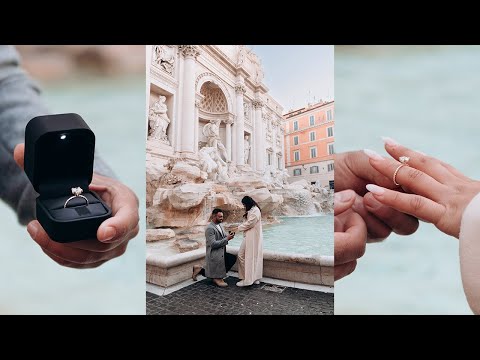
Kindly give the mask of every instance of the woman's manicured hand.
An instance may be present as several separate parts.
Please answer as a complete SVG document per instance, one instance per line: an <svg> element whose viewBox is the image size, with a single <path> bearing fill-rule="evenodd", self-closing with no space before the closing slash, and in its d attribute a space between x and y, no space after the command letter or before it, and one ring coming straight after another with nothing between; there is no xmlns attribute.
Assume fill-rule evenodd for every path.
<svg viewBox="0 0 480 360"><path fill-rule="evenodd" d="M385 149L394 159L386 158L369 150L364 152L370 157L369 161L373 168L393 181L394 172L401 163L397 160L402 156L409 157L408 166L403 166L397 171L396 182L412 193L406 193L389 189L373 184L369 184L365 187L372 193L373 197L381 203L435 225L438 229L445 233L458 238L463 211L475 195L480 192L480 182L470 179L451 166L433 157L409 149L389 138L385 138Z"/></svg>

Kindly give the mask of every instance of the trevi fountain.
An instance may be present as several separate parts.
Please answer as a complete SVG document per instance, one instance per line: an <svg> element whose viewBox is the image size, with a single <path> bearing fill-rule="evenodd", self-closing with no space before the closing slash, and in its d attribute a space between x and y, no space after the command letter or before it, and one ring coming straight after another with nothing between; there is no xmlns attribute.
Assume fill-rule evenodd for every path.
<svg viewBox="0 0 480 360"><path fill-rule="evenodd" d="M224 211L225 225L227 229L241 222L244 210L240 201L246 194L255 199L261 207L264 226L264 276L303 283L333 286L333 194L331 190L303 181L291 182L284 166L284 133L282 114L283 108L269 93L263 81L264 74L260 59L244 45L153 45L147 46L151 63L148 82L150 97L147 112L146 204L147 208L147 282L167 287L190 278L193 264L203 264L205 253L204 231L213 208L218 207ZM236 254L242 237L237 235L226 249Z"/></svg>

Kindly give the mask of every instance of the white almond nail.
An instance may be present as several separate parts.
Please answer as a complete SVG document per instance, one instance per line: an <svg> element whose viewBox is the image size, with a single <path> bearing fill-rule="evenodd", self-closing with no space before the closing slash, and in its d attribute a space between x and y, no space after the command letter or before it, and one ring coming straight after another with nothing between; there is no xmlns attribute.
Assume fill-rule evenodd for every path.
<svg viewBox="0 0 480 360"><path fill-rule="evenodd" d="M364 153L370 158L374 160L384 160L384 158L379 154L372 150L368 149L363 149Z"/></svg>
<svg viewBox="0 0 480 360"><path fill-rule="evenodd" d="M385 190L385 189L376 185L372 184L367 184L369 185L366 185L367 190L376 195L380 195L384 194Z"/></svg>
<svg viewBox="0 0 480 360"><path fill-rule="evenodd" d="M393 146L399 145L399 143L395 140L389 137L386 137L382 136L381 138L386 145Z"/></svg>

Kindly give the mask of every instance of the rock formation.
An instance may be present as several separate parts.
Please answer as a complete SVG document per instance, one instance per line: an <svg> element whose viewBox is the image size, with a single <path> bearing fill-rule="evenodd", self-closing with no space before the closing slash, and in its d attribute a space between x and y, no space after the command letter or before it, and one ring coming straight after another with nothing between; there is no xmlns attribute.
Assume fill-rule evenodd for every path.
<svg viewBox="0 0 480 360"><path fill-rule="evenodd" d="M240 200L246 195L252 196L261 206L264 221L271 222L275 220L274 216L286 216L309 215L317 213L327 213L333 211L333 192L311 185L304 180L287 185L283 183L285 179L282 172L270 172L270 177L255 175L253 171L247 171L243 173L235 173L220 180L217 175L214 179L211 174L215 169L202 166L202 161L198 162L191 160L171 160L160 166L158 161L147 161L147 224L149 228L158 229L174 229L178 239L180 233L184 238L188 238L190 233L200 235L204 226L208 224L210 214L213 208L218 207L224 210L225 224L241 222L244 210ZM278 173L282 173L282 178L275 177Z"/></svg>

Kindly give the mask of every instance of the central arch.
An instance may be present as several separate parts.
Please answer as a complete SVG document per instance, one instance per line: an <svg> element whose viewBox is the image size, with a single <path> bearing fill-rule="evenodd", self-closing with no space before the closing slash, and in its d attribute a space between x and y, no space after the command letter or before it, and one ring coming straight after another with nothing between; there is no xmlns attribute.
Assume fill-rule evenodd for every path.
<svg viewBox="0 0 480 360"><path fill-rule="evenodd" d="M203 133L203 129L210 121L214 121L218 124L220 140L225 147L227 146L227 134L226 123L230 117L228 109L228 104L227 99L222 90L218 85L210 81L206 81L202 85L199 91L202 97L198 107L199 108L198 115L198 149L200 149L206 145L207 140Z"/></svg>
<svg viewBox="0 0 480 360"><path fill-rule="evenodd" d="M231 115L233 112L233 102L230 93L224 83L214 74L209 72L206 72L199 75L196 80L196 86L195 86L197 94L201 94L201 89L205 83L209 82L217 86L222 92L225 97L227 106L227 110Z"/></svg>

